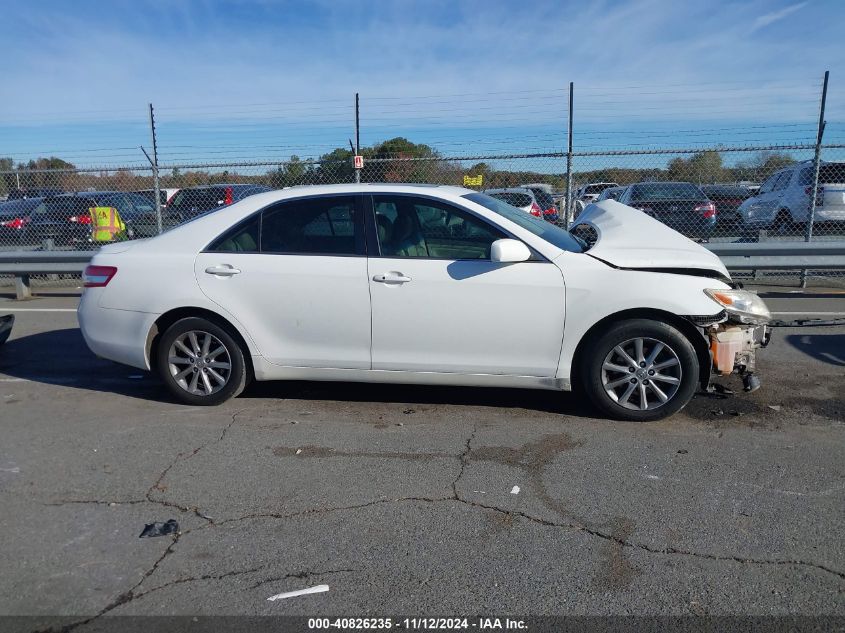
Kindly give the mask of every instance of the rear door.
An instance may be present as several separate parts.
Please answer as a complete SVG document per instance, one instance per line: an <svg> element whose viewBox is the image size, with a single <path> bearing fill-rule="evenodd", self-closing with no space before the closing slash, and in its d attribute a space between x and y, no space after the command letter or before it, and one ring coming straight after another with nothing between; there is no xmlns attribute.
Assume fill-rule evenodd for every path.
<svg viewBox="0 0 845 633"><path fill-rule="evenodd" d="M505 264L490 262L490 244L506 234L467 210L439 200L422 197L387 194L372 196L373 211L372 220L378 240L368 261L372 310L372 369L448 373L515 375L553 377L557 370L563 331L565 294L562 274L556 266L544 260Z"/></svg>
<svg viewBox="0 0 845 633"><path fill-rule="evenodd" d="M275 364L297 367L370 369L370 303L362 215L358 198L354 196L321 196L280 202L251 217L221 236L196 258L195 275L203 292L237 319L254 339L262 355Z"/></svg>

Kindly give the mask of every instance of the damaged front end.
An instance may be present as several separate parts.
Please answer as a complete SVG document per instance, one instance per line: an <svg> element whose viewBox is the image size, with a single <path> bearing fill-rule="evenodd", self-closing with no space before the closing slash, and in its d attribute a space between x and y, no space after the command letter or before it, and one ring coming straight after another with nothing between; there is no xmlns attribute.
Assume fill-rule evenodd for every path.
<svg viewBox="0 0 845 633"><path fill-rule="evenodd" d="M703 328L709 342L712 374L724 376L736 373L742 377L745 392L752 392L761 386L759 377L756 373L756 350L769 344L771 333L767 325L771 319L771 314L763 301L754 293L745 290L735 289L728 290L715 289L704 291L707 295L724 307L720 321L707 324Z"/></svg>

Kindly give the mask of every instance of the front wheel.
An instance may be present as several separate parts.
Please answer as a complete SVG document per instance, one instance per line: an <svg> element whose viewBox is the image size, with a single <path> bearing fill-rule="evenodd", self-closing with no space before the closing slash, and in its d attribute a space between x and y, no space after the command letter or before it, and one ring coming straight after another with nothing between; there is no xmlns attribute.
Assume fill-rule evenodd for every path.
<svg viewBox="0 0 845 633"><path fill-rule="evenodd" d="M243 351L235 339L224 329L207 319L192 317L179 320L166 330L157 346L157 363L159 374L170 392L183 402L192 405L217 405L239 395L246 386L248 372Z"/></svg>
<svg viewBox="0 0 845 633"><path fill-rule="evenodd" d="M611 417L630 421L650 421L670 416L685 406L693 396L699 381L699 368L696 353L690 341L674 327L666 323L644 319L633 319L612 324L587 350L582 360L581 377L585 392L595 406Z"/></svg>

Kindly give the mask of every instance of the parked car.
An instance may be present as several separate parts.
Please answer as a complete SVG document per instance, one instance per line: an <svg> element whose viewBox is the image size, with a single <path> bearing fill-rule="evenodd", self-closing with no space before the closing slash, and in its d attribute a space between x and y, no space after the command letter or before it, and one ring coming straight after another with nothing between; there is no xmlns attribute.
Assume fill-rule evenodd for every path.
<svg viewBox="0 0 845 633"><path fill-rule="evenodd" d="M581 222L594 227L599 239L590 247L564 230L486 194L458 187L390 184L350 184L293 188L256 195L149 240L108 245L98 250L86 270L78 317L86 343L97 356L157 373L179 401L197 405L217 405L239 394L251 380L333 380L569 390L577 383L603 413L624 419L652 421L683 408L697 388L709 385L711 372L753 374L756 349L767 342L768 309L756 294L739 289L717 256L652 218L611 200L598 203L585 212Z"/></svg>
<svg viewBox="0 0 845 633"><path fill-rule="evenodd" d="M12 189L7 196L7 200L14 200L36 198L42 198L47 196L58 195L64 193L64 190L57 188L34 187L32 188L28 188Z"/></svg>
<svg viewBox="0 0 845 633"><path fill-rule="evenodd" d="M45 198L31 213L30 220L25 228L23 239L26 243L40 244L47 240L52 240L54 246L84 248L93 246L90 207L115 207L126 226L126 234L128 238L138 237L133 224L136 219L154 211L149 199L137 193L113 191L88 191L83 193L65 194Z"/></svg>
<svg viewBox="0 0 845 633"><path fill-rule="evenodd" d="M707 197L699 187L689 182L645 182L629 185L620 196L618 201L640 210L686 236L707 239L712 235L717 221L716 206Z"/></svg>
<svg viewBox="0 0 845 633"><path fill-rule="evenodd" d="M180 189L168 203L168 215L180 217L180 221L186 221L202 214L239 201L254 194L272 191L270 187L261 185L243 184L218 184L216 185L200 186Z"/></svg>
<svg viewBox="0 0 845 633"><path fill-rule="evenodd" d="M513 187L509 188L490 189L483 191L488 195L501 200L536 217L542 217L548 221L554 223L558 221L558 214L557 209L554 205L549 196L548 200L544 199L548 206L544 207L532 189L524 187Z"/></svg>
<svg viewBox="0 0 845 633"><path fill-rule="evenodd" d="M808 221L813 185L813 161L804 161L780 170L768 178L761 186L756 195L744 201L738 210L746 231L765 229L781 234L799 234ZM814 222L819 224L821 228L829 227L841 229L845 228L845 163L822 162L819 167L819 175Z"/></svg>
<svg viewBox="0 0 845 633"><path fill-rule="evenodd" d="M725 229L722 232L737 228L743 222L739 210L743 202L753 195L752 191L747 187L738 185L724 185L714 184L712 185L701 185L701 189L708 198L716 205L717 220L717 229Z"/></svg>
<svg viewBox="0 0 845 633"><path fill-rule="evenodd" d="M4 344L9 339L14 324L15 318L13 314L8 314L0 317L0 345Z"/></svg>
<svg viewBox="0 0 845 633"><path fill-rule="evenodd" d="M16 245L22 243L26 227L30 220L31 213L41 202L42 198L28 198L9 201L0 204L0 246L7 245Z"/></svg>
<svg viewBox="0 0 845 633"><path fill-rule="evenodd" d="M599 196L596 201L611 200L618 200L621 195L624 191L626 187L622 186L617 186L615 187L609 187L603 190Z"/></svg>
<svg viewBox="0 0 845 633"><path fill-rule="evenodd" d="M619 187L618 183L610 182L602 182L598 183L592 183L586 184L578 188L574 197L577 200L582 201L586 207L586 205L596 201L604 190L611 187Z"/></svg>
<svg viewBox="0 0 845 633"><path fill-rule="evenodd" d="M159 195L160 207L162 208L166 207L169 202L180 189L178 188L159 188ZM135 192L148 198L154 205L155 201L155 189L146 189L144 190L139 190Z"/></svg>
<svg viewBox="0 0 845 633"><path fill-rule="evenodd" d="M543 217L548 221L555 223L559 220L559 213L558 208L551 194L551 185L535 184L521 185L532 192L539 206L543 211Z"/></svg>
<svg viewBox="0 0 845 633"><path fill-rule="evenodd" d="M241 184L221 184L178 189L169 200L167 207L162 210L162 230L168 230L203 214L232 204L254 194L272 191L269 187L259 185ZM134 220L135 234L141 237L150 237L158 234L157 217L153 207L150 212L142 214Z"/></svg>

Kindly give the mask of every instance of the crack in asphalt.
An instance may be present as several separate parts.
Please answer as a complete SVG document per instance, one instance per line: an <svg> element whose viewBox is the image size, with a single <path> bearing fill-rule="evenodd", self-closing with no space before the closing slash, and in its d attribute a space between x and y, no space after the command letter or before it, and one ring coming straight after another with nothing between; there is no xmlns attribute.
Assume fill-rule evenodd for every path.
<svg viewBox="0 0 845 633"><path fill-rule="evenodd" d="M268 578L260 581L252 585L249 589L255 589L265 584L272 582L277 582L291 578L304 579L312 577L320 577L328 575L344 573L353 573L358 570L350 569L340 569L336 570L314 571L309 570L305 570L298 572L288 573L284 575Z"/></svg>
<svg viewBox="0 0 845 633"><path fill-rule="evenodd" d="M460 463L460 469L456 477L451 486L455 500L460 500L457 486L464 473L464 471L469 462L469 455L471 452L471 444L478 430L478 423L474 423L472 432L466 440L464 451L457 456Z"/></svg>
<svg viewBox="0 0 845 633"><path fill-rule="evenodd" d="M178 453L168 466L164 469L154 483L150 486L145 495L147 501L193 513L198 517L210 524L214 524L213 519L199 510L198 506L189 507L180 505L163 499L157 499L153 498L154 491L164 492L165 488L162 487L162 483L172 468L181 461L188 461L210 446L218 444L223 441L231 428L236 422L239 415L247 411L247 409L242 409L232 413L231 420L222 430L220 436L216 439L205 443L195 448L188 454L182 453Z"/></svg>
<svg viewBox="0 0 845 633"><path fill-rule="evenodd" d="M197 507L185 507L165 500L155 499L151 496L178 461L187 461L208 447L224 440L228 432L245 409L232 414L232 419L223 429L219 437L194 449L187 455L179 453L147 491L145 499L122 501L84 500L65 500L44 505L87 504L127 504L150 503L176 508L186 512L191 512L208 522L195 530L215 528L228 523L264 519L284 520L305 516L356 510L386 504L409 502L426 503L457 502L476 508L499 513L511 517L518 517L542 526L573 530L624 547L652 554L685 556L707 560L753 565L798 566L815 569L845 580L845 573L821 564L800 560L757 559L703 553L671 547L656 548L620 537L576 523L552 521L522 511L512 510L463 498L458 491L458 485L471 461L472 445L480 425L475 424L460 454L454 456L461 463L458 473L451 483L452 495L441 497L412 496L390 499L382 499L348 506L317 508L286 514L272 513L253 513L216 522L199 511ZM145 591L134 593L143 582L152 576L174 549L179 540L193 530L186 530L176 534L159 558L143 574L138 582L90 618L66 626L59 630L65 633L90 622L125 604L165 588L184 583L208 580L218 580L257 572L266 568L268 564L248 569L191 577L179 578ZM292 572L260 581L249 587L254 589L265 584L292 578L303 578L342 573L354 573L354 569Z"/></svg>

